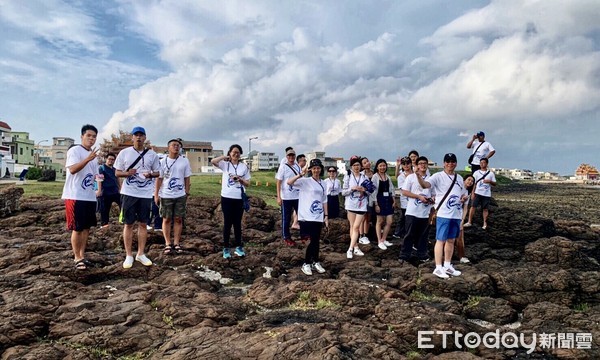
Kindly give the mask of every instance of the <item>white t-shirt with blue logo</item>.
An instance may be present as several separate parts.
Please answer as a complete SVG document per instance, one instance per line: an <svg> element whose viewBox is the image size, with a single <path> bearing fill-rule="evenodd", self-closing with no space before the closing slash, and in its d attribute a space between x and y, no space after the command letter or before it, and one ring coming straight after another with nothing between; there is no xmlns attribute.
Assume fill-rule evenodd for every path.
<svg viewBox="0 0 600 360"><path fill-rule="evenodd" d="M318 181L311 177L305 178L299 178L294 184L295 187L299 189L298 220L301 221L324 222L324 206L327 202L327 195L325 185L320 179Z"/></svg>
<svg viewBox="0 0 600 360"><path fill-rule="evenodd" d="M65 182L62 195L62 199L78 200L85 201L96 201L96 197L94 188L94 184L99 168L97 160L93 160L87 163L84 168L72 175L68 169L69 167L81 162L89 156L91 150L87 150L83 146L77 145L67 151L66 166L67 169Z"/></svg>
<svg viewBox="0 0 600 360"><path fill-rule="evenodd" d="M159 193L161 198L170 199L178 198L186 196L185 191L185 184L184 182L185 178L189 178L192 174L191 166L188 159L182 156L178 156L176 159L172 159L167 156L160 160L160 173L159 177L163 180Z"/></svg>
<svg viewBox="0 0 600 360"><path fill-rule="evenodd" d="M282 181L280 195L282 200L294 200L299 199L299 190L295 186L291 186L287 184L287 180L297 175L301 172L300 167L295 161L293 165L289 165L286 160L286 162L280 165L277 172L275 176L276 179Z"/></svg>
<svg viewBox="0 0 600 360"><path fill-rule="evenodd" d="M445 171L441 171L434 174L429 178L424 180L432 185L431 191L436 194L436 209L439 206L437 217L451 219L462 219L463 205L460 200L463 195L467 195L467 190L465 189L462 176L457 174L456 182L441 206L438 205L448 190L454 179L454 175L448 175Z"/></svg>
<svg viewBox="0 0 600 360"><path fill-rule="evenodd" d="M159 172L159 156L152 150L148 150L141 160L133 167L137 172L135 175L129 176L123 181L120 194L140 198L153 198L155 179L144 177L144 173ZM120 151L115 161L115 169L122 171L126 171L130 165L134 163L140 156L142 152L139 152L132 147L128 147Z"/></svg>
<svg viewBox="0 0 600 360"><path fill-rule="evenodd" d="M352 171L349 175L345 175L343 180L342 195L346 197L345 200L345 209L352 211L366 211L369 200L369 193L352 190L350 190L356 186L362 186L361 184L368 179L367 176L361 173L356 177Z"/></svg>
<svg viewBox="0 0 600 360"><path fill-rule="evenodd" d="M487 180L491 180L494 182L496 182L495 174L489 169L485 171L481 170L476 171L473 175L476 183L475 194L487 197L491 197L491 185L482 181ZM479 180L485 175L489 170L489 174L487 174L483 180Z"/></svg>
<svg viewBox="0 0 600 360"><path fill-rule="evenodd" d="M431 210L431 205L424 203L419 199L412 198L408 198L407 206L406 211L406 215L410 215L419 218L428 218ZM430 188L424 189L420 186L416 176L421 176L414 173L407 176L403 184L402 189L418 195L422 195L427 198L431 197L431 193ZM427 175L422 179L427 181L428 177Z"/></svg>
<svg viewBox="0 0 600 360"><path fill-rule="evenodd" d="M237 165L225 160L221 160L218 164L217 167L221 169L223 173L222 176L222 185L221 196L226 198L235 199L241 199L241 188L243 187L239 181L234 181L233 178L237 176L247 181L251 179L250 171L245 163L239 161Z"/></svg>

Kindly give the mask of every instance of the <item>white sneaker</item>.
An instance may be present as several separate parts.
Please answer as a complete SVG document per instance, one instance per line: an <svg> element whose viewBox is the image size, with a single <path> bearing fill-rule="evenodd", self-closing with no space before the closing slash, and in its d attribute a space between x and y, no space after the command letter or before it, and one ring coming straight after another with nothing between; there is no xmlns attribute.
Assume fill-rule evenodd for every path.
<svg viewBox="0 0 600 360"><path fill-rule="evenodd" d="M442 269L436 268L432 273L440 278L449 278L449 275Z"/></svg>
<svg viewBox="0 0 600 360"><path fill-rule="evenodd" d="M378 243L378 247L382 250L387 250L387 246L383 243Z"/></svg>
<svg viewBox="0 0 600 360"><path fill-rule="evenodd" d="M448 267L444 267L445 272L449 275L454 276L460 276L461 274L461 272L453 268L452 264L451 263Z"/></svg>
<svg viewBox="0 0 600 360"><path fill-rule="evenodd" d="M145 266L150 266L153 264L151 260L148 258L147 258L145 254L141 254L143 255L136 255L135 260L141 263Z"/></svg>
<svg viewBox="0 0 600 360"><path fill-rule="evenodd" d="M152 231L153 229L153 227L149 225L147 225L146 228L148 231Z"/></svg>
<svg viewBox="0 0 600 360"><path fill-rule="evenodd" d="M386 240L382 243L388 247L392 246L394 244Z"/></svg>
<svg viewBox="0 0 600 360"><path fill-rule="evenodd" d="M466 257L462 257L459 262L463 264L471 263L470 262L470 260Z"/></svg>
<svg viewBox="0 0 600 360"><path fill-rule="evenodd" d="M356 255L359 256L364 256L364 253L359 249L361 248L355 247L353 252L355 256Z"/></svg>
<svg viewBox="0 0 600 360"><path fill-rule="evenodd" d="M347 253L347 258L350 259L354 258L353 257L353 251L352 249L348 249L346 255Z"/></svg>
<svg viewBox="0 0 600 360"><path fill-rule="evenodd" d="M326 271L318 261L311 266L319 273L325 273Z"/></svg>
<svg viewBox="0 0 600 360"><path fill-rule="evenodd" d="M303 273L310 276L312 273L311 266L308 264L303 264L302 268L301 269Z"/></svg>
<svg viewBox="0 0 600 360"><path fill-rule="evenodd" d="M370 244L370 240L365 236L363 236L359 238L358 242L361 244L365 245Z"/></svg>
<svg viewBox="0 0 600 360"><path fill-rule="evenodd" d="M464 224L463 227L471 227L472 225L472 223L468 222Z"/></svg>
<svg viewBox="0 0 600 360"><path fill-rule="evenodd" d="M126 258L124 262L123 263L123 267L124 269L128 269L132 267L134 261L134 257L132 256L126 256Z"/></svg>
<svg viewBox="0 0 600 360"><path fill-rule="evenodd" d="M162 232L162 228L160 229L154 229L155 232Z"/></svg>

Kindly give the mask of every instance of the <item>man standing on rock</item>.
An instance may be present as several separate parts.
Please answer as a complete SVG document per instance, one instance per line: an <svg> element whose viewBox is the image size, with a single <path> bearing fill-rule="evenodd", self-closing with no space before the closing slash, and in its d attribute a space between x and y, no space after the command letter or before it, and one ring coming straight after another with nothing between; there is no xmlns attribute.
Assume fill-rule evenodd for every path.
<svg viewBox="0 0 600 360"><path fill-rule="evenodd" d="M134 224L138 221L138 248L135 260L146 266L151 266L152 262L144 253L147 237L147 231L146 224L150 215L154 188L154 180L159 174L159 157L152 149L145 148L146 134L144 127L133 127L132 134L133 146L124 149L118 154L115 164L117 176L126 178L122 185L121 192L121 198L124 227L123 234L126 257L122 267L128 269L132 267L134 260L132 253L133 231Z"/></svg>
<svg viewBox="0 0 600 360"><path fill-rule="evenodd" d="M448 278L449 275L458 276L462 273L452 267L451 261L453 253L455 241L459 235L462 218L462 204L468 199L467 192L464 186L463 178L455 172L457 161L456 155L452 153L447 153L444 157L444 170L433 175L425 180L420 176L415 176L419 184L424 189L431 188L432 192L436 194L436 200L435 209L437 210L436 229L436 244L434 250L436 267L433 274L441 278Z"/></svg>
<svg viewBox="0 0 600 360"><path fill-rule="evenodd" d="M288 146L286 153L286 161L281 163L275 176L276 180L277 196L277 202L281 209L282 219L281 223L282 231L282 238L285 244L289 246L293 246L297 244L292 239L290 231L290 224L292 220L293 211L298 211L299 193L299 189L292 185L288 185L287 181L291 178L300 174L301 170L300 166L296 162L296 153L294 149Z"/></svg>
<svg viewBox="0 0 600 360"><path fill-rule="evenodd" d="M473 135L472 139L467 143L467 149L473 149L472 154L472 158L470 162L471 169L471 173L474 174L474 172L480 169L480 160L484 157L488 159L492 157L495 153L495 149L489 142L485 141L485 133L482 131L477 132L479 133Z"/></svg>
<svg viewBox="0 0 600 360"><path fill-rule="evenodd" d="M159 212L163 220L162 225L163 233L165 240L165 245L164 254L179 253L183 252L180 243L183 226L183 219L186 214L186 208L187 198L190 192L190 177L192 173L191 167L188 159L180 155L181 141L177 139L173 139L168 142L168 155L160 161L160 174L157 180L154 192L154 199L157 205L160 205ZM173 246L171 243L171 222L173 222Z"/></svg>
<svg viewBox="0 0 600 360"><path fill-rule="evenodd" d="M491 198L491 186L496 186L496 180L495 175L492 171L488 169L488 159L484 157L480 161L480 169L473 174L475 181L474 190L472 195L474 198L469 211L469 217L468 222L463 227L468 227L472 226L472 219L476 208L481 206L483 215L483 230L487 229L487 220L489 213L489 206Z"/></svg>
<svg viewBox="0 0 600 360"><path fill-rule="evenodd" d="M88 124L83 126L81 130L81 145L71 147L67 153L66 164L67 172L62 197L65 201L67 230L71 230L71 243L74 255L75 266L76 270L85 270L90 264L84 257L90 228L97 225L96 214L96 193L94 189L94 181L98 179L97 149L92 149L96 141L97 135L97 127Z"/></svg>

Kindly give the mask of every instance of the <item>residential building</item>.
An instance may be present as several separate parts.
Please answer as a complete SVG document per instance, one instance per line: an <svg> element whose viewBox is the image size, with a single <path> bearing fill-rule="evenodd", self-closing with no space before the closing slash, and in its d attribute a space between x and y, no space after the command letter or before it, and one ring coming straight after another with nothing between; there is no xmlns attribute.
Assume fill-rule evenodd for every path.
<svg viewBox="0 0 600 360"><path fill-rule="evenodd" d="M327 157L323 151L317 151L313 152L309 152L304 155L306 155L307 163L310 163L311 160L317 158L315 159L320 159L324 167L326 168L330 166L335 166L339 168L339 161L343 161L343 158Z"/></svg>
<svg viewBox="0 0 600 360"><path fill-rule="evenodd" d="M11 132L11 127L5 122L0 121L0 177L5 177L14 176L15 168L15 161L12 156L11 149L9 143L12 138L10 134Z"/></svg>
<svg viewBox="0 0 600 360"><path fill-rule="evenodd" d="M4 140L4 144L8 145L13 158L16 164L25 165L34 165L34 146L35 144L33 140L29 139L29 132L24 132L10 131L8 138Z"/></svg>
<svg viewBox="0 0 600 360"><path fill-rule="evenodd" d="M253 151L248 154L245 160L247 165L251 171L270 170L277 169L280 163L279 158L275 153L271 152L265 152Z"/></svg>
<svg viewBox="0 0 600 360"><path fill-rule="evenodd" d="M201 141L186 141L182 140L183 150L183 155L189 160L192 171L192 173L201 173L210 163L213 157L213 150L211 142ZM153 150L159 154L168 152L168 146L161 147L157 146L153 146Z"/></svg>

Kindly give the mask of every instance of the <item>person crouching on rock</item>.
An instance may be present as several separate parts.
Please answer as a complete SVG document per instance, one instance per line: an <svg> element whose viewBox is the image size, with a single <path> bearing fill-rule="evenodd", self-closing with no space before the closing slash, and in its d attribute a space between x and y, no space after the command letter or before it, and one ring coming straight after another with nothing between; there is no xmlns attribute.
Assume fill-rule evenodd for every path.
<svg viewBox="0 0 600 360"><path fill-rule="evenodd" d="M223 250L223 258L227 259L231 259L230 244L230 234L231 228L233 225L235 240L234 246L236 246L234 252L237 256L242 257L246 255L243 248L242 239L242 227L241 227L244 209L244 205L242 197L242 193L245 187L249 186L251 177L250 172L246 164L240 161L240 157L243 152L241 146L237 144L230 145L227 155L216 157L210 161L216 167L222 170L221 207L224 219L223 236L224 247Z"/></svg>
<svg viewBox="0 0 600 360"><path fill-rule="evenodd" d="M353 255L362 256L365 254L359 248L357 243L359 238L359 234L364 217L367 211L368 199L370 194L365 187L362 186L363 182L369 179L365 175L361 173L361 166L360 157L354 155L350 160L351 171L344 177L342 189L342 195L345 196L345 206L350 227L350 246L347 252L347 258L352 259Z"/></svg>
<svg viewBox="0 0 600 360"><path fill-rule="evenodd" d="M312 269L324 274L325 270L319 262L319 251L321 230L324 223L328 228L328 215L327 196L324 185L321 179L324 171L324 167L319 159L311 159L309 166L311 177L303 177L307 171L306 167L298 174L288 179L287 184L299 189L298 219L300 224L301 231L309 236L310 240L309 244L306 250L305 261L301 269L304 274L308 275L312 275Z"/></svg>
<svg viewBox="0 0 600 360"><path fill-rule="evenodd" d="M168 156L160 161L160 171L159 176L156 182L154 197L156 203L159 208L159 213L163 220L162 225L163 233L165 240L164 254L170 254L174 251L178 253L183 253L180 243L183 226L183 219L186 213L186 208L187 198L190 192L190 177L192 173L191 167L188 159L180 155L179 151L182 146L181 140L173 139L168 142ZM173 221L173 236L173 246L171 243L171 222Z"/></svg>
<svg viewBox="0 0 600 360"><path fill-rule="evenodd" d="M92 125L84 125L81 130L81 145L71 147L67 153L66 163L67 173L62 195L65 202L67 230L71 230L71 243L74 255L75 266L76 270L85 270L90 264L84 257L90 228L97 225L96 212L96 193L94 189L94 182L98 176L97 150L92 149L97 137L97 128Z"/></svg>

